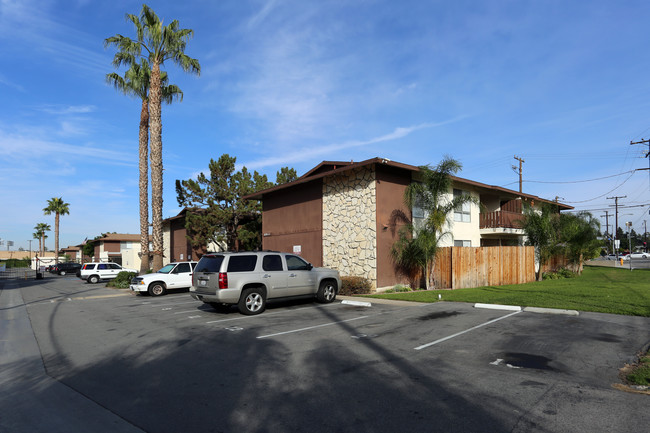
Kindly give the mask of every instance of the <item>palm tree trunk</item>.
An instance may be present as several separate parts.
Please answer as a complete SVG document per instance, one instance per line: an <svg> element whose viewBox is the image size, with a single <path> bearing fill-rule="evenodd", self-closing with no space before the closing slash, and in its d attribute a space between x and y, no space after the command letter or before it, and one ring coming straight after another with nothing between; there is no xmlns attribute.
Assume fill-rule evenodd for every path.
<svg viewBox="0 0 650 433"><path fill-rule="evenodd" d="M56 213L55 214L55 264L58 264L59 248L59 220L60 216L58 212Z"/></svg>
<svg viewBox="0 0 650 433"><path fill-rule="evenodd" d="M163 185L162 142L161 105L161 89L160 66L158 63L154 62L152 66L150 81L150 95L149 100L150 118L151 140L151 174L152 196L152 214L153 266L154 272L163 267L163 235L162 231Z"/></svg>
<svg viewBox="0 0 650 433"><path fill-rule="evenodd" d="M149 118L148 103L146 99L142 99L142 103L141 116L139 128L139 194L140 232L141 260L140 271L141 275L147 272L150 268L149 257L149 221L148 184L148 136Z"/></svg>

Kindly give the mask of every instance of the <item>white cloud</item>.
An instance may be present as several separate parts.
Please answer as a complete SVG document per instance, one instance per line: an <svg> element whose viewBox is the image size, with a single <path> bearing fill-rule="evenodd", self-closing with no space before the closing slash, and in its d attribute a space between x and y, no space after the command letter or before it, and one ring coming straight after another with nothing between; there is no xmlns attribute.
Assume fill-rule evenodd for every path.
<svg viewBox="0 0 650 433"><path fill-rule="evenodd" d="M309 149L303 149L299 152L293 151L282 155L253 161L244 165L251 169L257 169L262 167L286 165L288 163L293 163L316 159L323 155L327 155L340 150L359 147L374 145L401 139L416 131L424 129L437 127L456 122L465 119L466 115L452 119L435 123L427 123L405 127L397 127L390 133L369 139L365 140L352 140L341 143L335 143L322 146L312 147Z"/></svg>
<svg viewBox="0 0 650 433"><path fill-rule="evenodd" d="M91 113L96 111L96 107L92 105L70 105L66 106L62 105L53 105L45 105L35 108L38 110L50 114L59 115L78 114L82 114Z"/></svg>

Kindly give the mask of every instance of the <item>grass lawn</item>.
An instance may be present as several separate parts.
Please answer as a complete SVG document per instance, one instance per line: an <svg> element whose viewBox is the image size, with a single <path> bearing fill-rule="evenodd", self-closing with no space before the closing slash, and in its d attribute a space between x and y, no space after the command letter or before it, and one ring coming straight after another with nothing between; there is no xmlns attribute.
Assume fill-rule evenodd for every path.
<svg viewBox="0 0 650 433"><path fill-rule="evenodd" d="M517 285L489 286L467 289L420 291L379 295L366 295L372 297L421 302L438 302L438 294L445 301L500 304L564 309L650 317L650 270L631 270L602 267L591 267L587 266L580 277L554 280L548 280Z"/></svg>

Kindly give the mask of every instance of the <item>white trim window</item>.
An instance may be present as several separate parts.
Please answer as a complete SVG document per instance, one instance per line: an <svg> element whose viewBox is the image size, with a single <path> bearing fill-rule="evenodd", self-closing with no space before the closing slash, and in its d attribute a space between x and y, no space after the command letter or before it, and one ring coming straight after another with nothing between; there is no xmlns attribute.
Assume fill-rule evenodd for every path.
<svg viewBox="0 0 650 433"><path fill-rule="evenodd" d="M471 222L471 202L467 202L454 209L454 222L464 222L468 223ZM453 192L454 198L464 195L468 195L469 193L465 191L458 189L454 189Z"/></svg>
<svg viewBox="0 0 650 433"><path fill-rule="evenodd" d="M454 240L454 247L471 247L471 240Z"/></svg>

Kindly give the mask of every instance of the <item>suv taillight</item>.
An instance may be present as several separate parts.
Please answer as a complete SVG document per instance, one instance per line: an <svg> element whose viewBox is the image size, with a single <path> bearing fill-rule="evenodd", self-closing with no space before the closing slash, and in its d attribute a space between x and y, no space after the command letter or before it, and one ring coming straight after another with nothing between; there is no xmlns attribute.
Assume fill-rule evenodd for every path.
<svg viewBox="0 0 650 433"><path fill-rule="evenodd" d="M219 275L219 289L227 289L228 287L228 280L227 273L223 272L220 272Z"/></svg>

